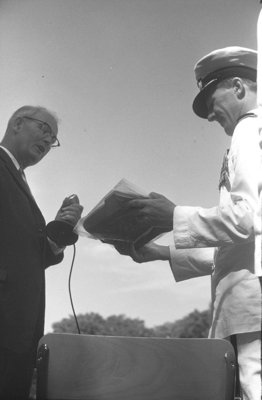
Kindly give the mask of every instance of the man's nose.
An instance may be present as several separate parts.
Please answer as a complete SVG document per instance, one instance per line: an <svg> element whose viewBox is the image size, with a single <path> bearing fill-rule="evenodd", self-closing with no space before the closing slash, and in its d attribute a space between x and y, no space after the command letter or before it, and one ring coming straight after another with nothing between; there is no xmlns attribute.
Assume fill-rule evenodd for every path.
<svg viewBox="0 0 262 400"><path fill-rule="evenodd" d="M51 139L50 135L46 135L46 136L43 140L48 149L50 149L52 144L52 137Z"/></svg>

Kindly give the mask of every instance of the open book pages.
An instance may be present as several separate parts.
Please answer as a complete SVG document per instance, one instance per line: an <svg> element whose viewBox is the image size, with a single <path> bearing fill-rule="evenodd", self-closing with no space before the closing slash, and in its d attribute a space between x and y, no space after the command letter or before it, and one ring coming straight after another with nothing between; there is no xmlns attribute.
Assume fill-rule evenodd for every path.
<svg viewBox="0 0 262 400"><path fill-rule="evenodd" d="M142 246L151 240L154 239L165 231L148 225L139 217L130 212L128 205L129 200L137 198L148 198L149 194L123 178L113 189L109 191L95 207L85 217L81 218L75 228L75 232L80 235L100 240L107 243L113 244L117 242L128 242L134 243L135 247L137 248Z"/></svg>

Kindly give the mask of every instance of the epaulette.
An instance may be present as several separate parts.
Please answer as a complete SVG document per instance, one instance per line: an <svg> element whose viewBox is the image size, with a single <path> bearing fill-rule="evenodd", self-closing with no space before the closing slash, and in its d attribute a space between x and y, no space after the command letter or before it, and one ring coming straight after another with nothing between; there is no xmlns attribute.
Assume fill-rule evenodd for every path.
<svg viewBox="0 0 262 400"><path fill-rule="evenodd" d="M237 119L237 123L241 121L243 119L250 117L257 117L257 114L253 112L249 112L247 113L246 113L241 116Z"/></svg>

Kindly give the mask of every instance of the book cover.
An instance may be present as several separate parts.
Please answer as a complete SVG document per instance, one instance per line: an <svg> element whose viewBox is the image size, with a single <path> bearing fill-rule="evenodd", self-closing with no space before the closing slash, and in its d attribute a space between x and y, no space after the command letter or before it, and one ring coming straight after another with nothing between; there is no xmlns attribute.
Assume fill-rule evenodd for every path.
<svg viewBox="0 0 262 400"><path fill-rule="evenodd" d="M122 179L113 189L109 191L95 207L84 217L80 219L75 229L76 233L92 238L101 240L106 243L113 244L119 242L132 242L137 249L152 240L157 238L161 234L165 232L163 229L147 225L143 219L130 212L128 205L129 200L139 198L149 198L149 194L144 191L125 179Z"/></svg>

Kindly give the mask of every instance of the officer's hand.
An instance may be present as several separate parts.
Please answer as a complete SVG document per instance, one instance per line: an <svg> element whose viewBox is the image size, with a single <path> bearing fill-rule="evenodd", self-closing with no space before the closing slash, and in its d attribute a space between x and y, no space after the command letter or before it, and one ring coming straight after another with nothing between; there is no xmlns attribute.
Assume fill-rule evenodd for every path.
<svg viewBox="0 0 262 400"><path fill-rule="evenodd" d="M122 243L114 244L114 246L119 253L123 255L127 255L131 257L135 262L140 263L148 262L152 261L161 260L169 260L169 250L168 246L164 246L151 242L136 250L132 243Z"/></svg>
<svg viewBox="0 0 262 400"><path fill-rule="evenodd" d="M142 198L128 201L128 207L131 213L140 218L144 220L145 224L149 226L156 227L160 227L166 229L166 233L167 232L173 229L173 215L175 204L168 199L164 196L160 194L152 192L149 196L151 198Z"/></svg>

